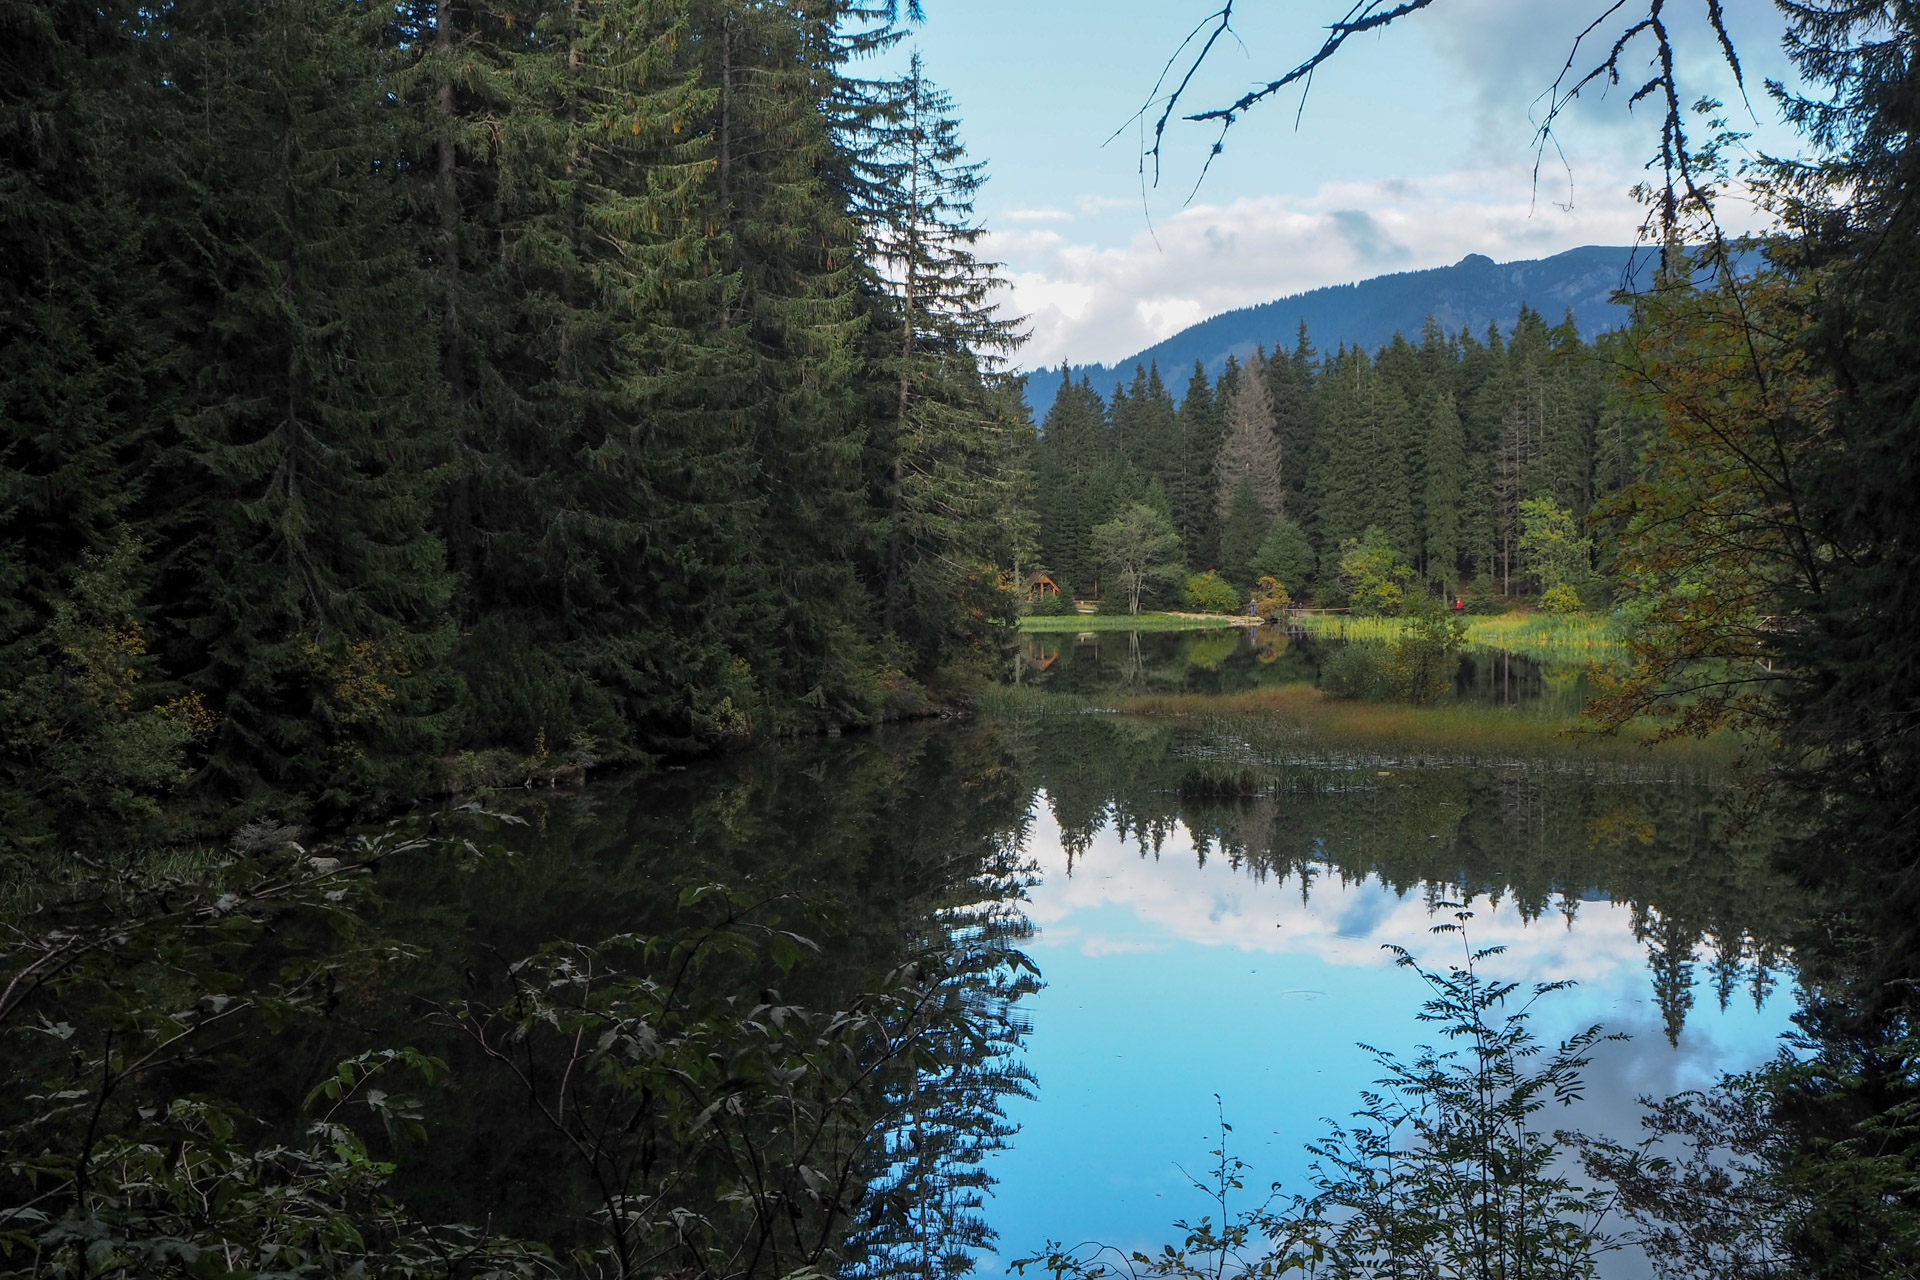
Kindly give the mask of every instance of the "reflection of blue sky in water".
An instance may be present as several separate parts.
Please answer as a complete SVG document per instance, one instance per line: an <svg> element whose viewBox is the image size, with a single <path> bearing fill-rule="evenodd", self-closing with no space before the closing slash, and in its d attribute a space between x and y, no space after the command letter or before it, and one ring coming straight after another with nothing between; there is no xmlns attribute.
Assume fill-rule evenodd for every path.
<svg viewBox="0 0 1920 1280"><path fill-rule="evenodd" d="M1356 1040L1407 1053L1423 1038L1412 1016L1426 991L1414 973L1395 967L1381 943L1399 943L1436 969L1459 955L1459 939L1429 933L1435 921L1420 893L1401 898L1375 880L1344 884L1334 875L1317 880L1304 896L1299 878L1257 880L1217 859L1199 867L1183 829L1153 858L1105 829L1069 875L1057 828L1043 799L1028 848L1040 872L1030 911L1040 931L1031 948L1048 988L1029 1003L1028 1061L1040 1081L1038 1101L1010 1106L1021 1133L991 1162L1000 1182L989 1211L1005 1259L1036 1251L1048 1237L1147 1249L1175 1239L1170 1222L1209 1211L1175 1165L1202 1175L1217 1136L1213 1095L1220 1095L1252 1188L1274 1180L1304 1191L1304 1144L1325 1132L1323 1117L1345 1118L1377 1071ZM1636 1098L1698 1087L1768 1056L1794 1005L1788 983L1776 988L1759 1010L1743 990L1724 1013L1703 981L1676 1050L1665 1040L1643 943L1634 938L1630 910L1604 901L1581 902L1571 924L1559 913L1527 924L1510 904L1475 903L1472 942L1509 948L1486 972L1530 981L1572 978L1578 987L1548 998L1534 1024L1544 1040L1599 1022L1633 1039L1602 1046L1589 1073L1587 1102L1569 1112L1543 1114L1541 1124L1638 1138Z"/></svg>

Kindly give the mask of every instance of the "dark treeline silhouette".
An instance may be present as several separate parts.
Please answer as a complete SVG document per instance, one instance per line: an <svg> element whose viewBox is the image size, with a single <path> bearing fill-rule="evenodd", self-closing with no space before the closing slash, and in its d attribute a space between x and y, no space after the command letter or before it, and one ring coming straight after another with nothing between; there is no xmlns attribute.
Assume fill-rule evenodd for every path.
<svg viewBox="0 0 1920 1280"><path fill-rule="evenodd" d="M189 1L175 5L46 3L0 7L0 483L0 808L12 840L104 821L151 823L184 790L227 823L260 813L338 815L470 777L573 775L592 764L924 708L925 686L1013 614L998 571L1014 559L1014 479L1027 416L998 362L1018 337L994 312L970 204L982 177L958 146L950 104L921 71L861 79L855 62L901 37L885 5L624 1L603 5Z"/></svg>

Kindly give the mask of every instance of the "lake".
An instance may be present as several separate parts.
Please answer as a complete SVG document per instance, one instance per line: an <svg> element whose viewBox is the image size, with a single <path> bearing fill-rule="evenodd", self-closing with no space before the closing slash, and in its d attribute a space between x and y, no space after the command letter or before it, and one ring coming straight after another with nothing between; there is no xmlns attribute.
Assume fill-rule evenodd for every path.
<svg viewBox="0 0 1920 1280"><path fill-rule="evenodd" d="M1312 682L1357 656L1297 635L1231 632L1023 640L970 715L752 750L568 787L504 792L306 849L270 827L240 851L182 849L77 864L3 886L11 973L74 957L12 1028L5 1114L16 1210L75 1168L90 1170L86 1206L48 1229L164 1253L250 1232L270 1270L338 1226L334 1245L386 1272L778 1277L815 1265L845 1277L999 1275L1052 1240L1152 1251L1212 1207L1198 1189L1221 1146L1247 1164L1246 1187L1308 1191L1309 1144L1358 1106L1384 1051L1409 1056L1443 1030L1418 1018L1429 988L1398 956L1442 972L1478 948L1483 978L1572 985L1539 997L1531 1025L1549 1046L1594 1024L1621 1036L1596 1045L1580 1101L1536 1122L1634 1141L1639 1099L1701 1086L1769 1057L1795 1006L1791 956L1802 900L1774 871L1769 824L1752 820L1727 749L1563 737L1585 677L1577 666L1480 651L1461 657L1433 707L1334 700ZM1606 1276L1643 1274L1624 1252L1606 1259Z"/></svg>
<svg viewBox="0 0 1920 1280"><path fill-rule="evenodd" d="M1147 1248L1177 1237L1169 1223L1207 1211L1193 1185L1227 1121L1255 1182L1302 1188L1306 1144L1351 1110L1377 1069L1359 1042L1406 1053L1422 1041L1418 976L1394 964L1389 943L1441 968L1461 955L1461 939L1431 932L1465 903L1471 945L1504 947L1489 973L1579 985L1542 1001L1536 1027L1550 1041L1596 1022L1632 1038L1600 1046L1583 1104L1544 1123L1634 1139L1638 1097L1697 1087L1770 1056L1793 1008L1792 968L1779 946L1794 921L1795 895L1769 873L1764 835L1723 822L1734 782L1715 753L1480 738L1461 746L1322 732L1313 715L1115 715L1101 695L1133 689L1228 694L1311 681L1317 647L1298 638L1220 633L1027 641L1017 655L1018 683L970 724L896 727L513 801L524 824L500 832L509 854L457 869L427 861L389 877L388 925L424 953L411 991L386 993L373 1035L402 1035L413 1007L444 1003L461 978L552 941L661 926L684 885L721 882L793 904L787 920L820 951L794 967L785 997L830 1004L921 947L959 943L1024 951L1040 983L960 979L997 1030L938 1119L957 1167L979 1165L998 1185L962 1176L953 1211L925 1230L944 1236L949 1273L970 1257L989 1276L1051 1239ZM545 1169L564 1156L513 1114L514 1083L498 1080L439 1104L427 1153L402 1168L403 1191L430 1211L541 1237L566 1198ZM1516 722L1568 706L1581 677L1504 654L1463 659L1456 699ZM875 1117L902 1184L938 1175L907 1168L931 1113L907 1108ZM875 1243L866 1271L926 1270L899 1241ZM447 1041L456 1079L485 1065Z"/></svg>
<svg viewBox="0 0 1920 1280"><path fill-rule="evenodd" d="M1266 688L1315 683L1323 659L1340 647L1340 641L1313 637L1300 628L1261 627L1182 632L1109 632L1028 634L1023 636L1008 667L1012 683L1060 693L1139 693L1236 694ZM1592 692L1581 660L1553 663L1494 649L1469 648L1459 655L1453 675L1453 700L1461 704L1518 707L1571 720Z"/></svg>

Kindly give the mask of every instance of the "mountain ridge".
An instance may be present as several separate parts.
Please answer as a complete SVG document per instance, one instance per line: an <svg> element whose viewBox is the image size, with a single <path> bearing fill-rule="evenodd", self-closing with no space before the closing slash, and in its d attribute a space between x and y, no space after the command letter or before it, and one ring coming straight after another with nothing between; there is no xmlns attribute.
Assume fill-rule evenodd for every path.
<svg viewBox="0 0 1920 1280"><path fill-rule="evenodd" d="M1610 300L1616 290L1637 288L1651 269L1655 255L1632 247L1588 245L1543 258L1500 263L1476 252L1449 266L1386 274L1351 283L1328 286L1217 314L1114 364L1070 365L1072 378L1088 377L1103 397L1131 379L1134 367L1157 363L1171 393L1180 399L1196 358L1216 378L1230 354L1242 360L1258 345L1292 347L1299 322L1305 321L1312 344L1322 352L1342 344L1374 350L1391 341L1396 332L1414 338L1430 315L1449 331L1483 333L1490 323L1510 330L1524 303L1556 323L1570 311L1582 335L1589 337L1627 323L1627 308ZM1039 369L1027 374L1027 399L1038 419L1052 403L1061 385L1061 370Z"/></svg>

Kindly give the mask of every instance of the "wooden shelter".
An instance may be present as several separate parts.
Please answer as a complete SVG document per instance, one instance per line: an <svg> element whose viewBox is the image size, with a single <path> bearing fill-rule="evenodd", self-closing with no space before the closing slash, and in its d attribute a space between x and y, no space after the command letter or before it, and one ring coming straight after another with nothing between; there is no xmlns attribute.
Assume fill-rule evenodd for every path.
<svg viewBox="0 0 1920 1280"><path fill-rule="evenodd" d="M1060 595L1060 588L1046 573L1034 573L1028 580L1026 586L1026 595L1029 603L1033 603L1044 597Z"/></svg>

